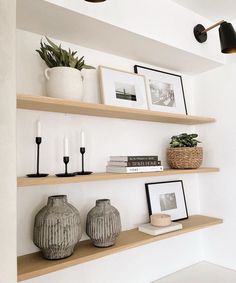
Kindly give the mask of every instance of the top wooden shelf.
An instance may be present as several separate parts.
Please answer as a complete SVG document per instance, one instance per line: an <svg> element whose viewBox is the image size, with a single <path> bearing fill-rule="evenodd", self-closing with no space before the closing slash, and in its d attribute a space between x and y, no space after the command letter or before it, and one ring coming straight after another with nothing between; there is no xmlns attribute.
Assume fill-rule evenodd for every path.
<svg viewBox="0 0 236 283"><path fill-rule="evenodd" d="M115 118L148 121L166 123L182 124L191 125L197 124L210 123L215 122L214 118L170 113L159 112L148 110L144 110L129 108L112 106L101 104L86 103L78 101L53 98L39 96L21 95L17 95L17 108L23 109L44 111L65 113L95 116Z"/></svg>

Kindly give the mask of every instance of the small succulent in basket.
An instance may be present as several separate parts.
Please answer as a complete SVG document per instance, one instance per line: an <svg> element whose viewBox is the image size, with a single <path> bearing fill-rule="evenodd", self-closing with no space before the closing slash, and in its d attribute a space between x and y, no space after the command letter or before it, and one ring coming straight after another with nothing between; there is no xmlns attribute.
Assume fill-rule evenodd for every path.
<svg viewBox="0 0 236 283"><path fill-rule="evenodd" d="M46 89L47 95L51 97L58 98L78 100L82 100L84 95L83 82L83 78L81 74L81 69L96 69L89 65L85 64L84 57L79 58L75 55L77 55L77 51L73 51L70 49L66 50L61 47L61 44L57 45L47 37L46 38L47 42L46 43L41 40L40 45L40 49L36 50L40 56L45 62L48 67L45 71L46 83Z"/></svg>
<svg viewBox="0 0 236 283"><path fill-rule="evenodd" d="M199 136L196 134L191 134L183 133L177 136L172 136L171 139L170 146L171 148L188 147L195 147L199 144L197 143L202 143L199 141L195 139Z"/></svg>
<svg viewBox="0 0 236 283"><path fill-rule="evenodd" d="M176 136L172 136L171 139L170 144L170 148L167 149L167 161L170 167L174 169L195 169L200 167L202 163L203 159L203 151L202 147L197 147L198 143L200 143L201 142L196 139L198 136L197 134L191 134L183 133L181 134Z"/></svg>

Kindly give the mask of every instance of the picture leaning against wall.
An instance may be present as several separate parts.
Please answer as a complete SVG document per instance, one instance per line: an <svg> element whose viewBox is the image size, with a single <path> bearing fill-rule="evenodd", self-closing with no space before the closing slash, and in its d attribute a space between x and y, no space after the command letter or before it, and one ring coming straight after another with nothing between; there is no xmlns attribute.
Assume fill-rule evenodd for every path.
<svg viewBox="0 0 236 283"><path fill-rule="evenodd" d="M146 78L147 88L148 106L150 110L163 112L167 112L179 114L187 114L187 110L182 80L182 77L178 75L157 70L137 65L135 65L134 68L135 73L145 75Z"/></svg>
<svg viewBox="0 0 236 283"><path fill-rule="evenodd" d="M147 183L145 184L147 200L149 212L150 215L158 213L163 213L171 215L171 220L174 221L180 220L188 218L188 214L186 202L185 197L183 183L181 179L176 181L169 181L163 182Z"/></svg>
<svg viewBox="0 0 236 283"><path fill-rule="evenodd" d="M139 75L132 73L101 66L99 66L99 74L101 90L102 101L104 104L116 106L133 108L142 109L148 109L147 102L146 83L144 75Z"/></svg>

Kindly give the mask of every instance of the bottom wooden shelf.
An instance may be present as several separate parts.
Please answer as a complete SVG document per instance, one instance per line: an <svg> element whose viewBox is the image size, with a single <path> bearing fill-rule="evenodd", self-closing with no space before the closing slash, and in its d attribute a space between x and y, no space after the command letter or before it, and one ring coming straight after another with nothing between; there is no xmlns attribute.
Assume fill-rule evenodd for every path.
<svg viewBox="0 0 236 283"><path fill-rule="evenodd" d="M115 246L107 248L97 248L93 246L90 240L80 242L75 250L74 254L70 257L65 259L53 261L43 259L41 253L39 252L34 253L18 257L18 281L22 281L66 268L72 266L96 259L119 252L129 249L165 239L201 229L214 225L220 224L224 221L221 219L198 215L188 217L190 218L179 222L183 224L183 228L184 229L157 236L151 236L140 232L136 229L134 229L122 232L119 237Z"/></svg>

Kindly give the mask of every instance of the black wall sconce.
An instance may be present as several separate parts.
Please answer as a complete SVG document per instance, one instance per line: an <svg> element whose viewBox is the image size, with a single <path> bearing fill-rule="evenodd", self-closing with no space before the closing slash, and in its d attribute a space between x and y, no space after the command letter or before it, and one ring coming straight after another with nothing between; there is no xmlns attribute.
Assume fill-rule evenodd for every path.
<svg viewBox="0 0 236 283"><path fill-rule="evenodd" d="M236 53L236 33L231 23L225 22L227 21L222 20L213 25L206 29L203 25L199 24L194 27L194 35L197 41L201 43L205 42L207 39L207 32L212 29L218 26L220 26L219 30L219 34L221 46L221 52L226 54L231 53Z"/></svg>

